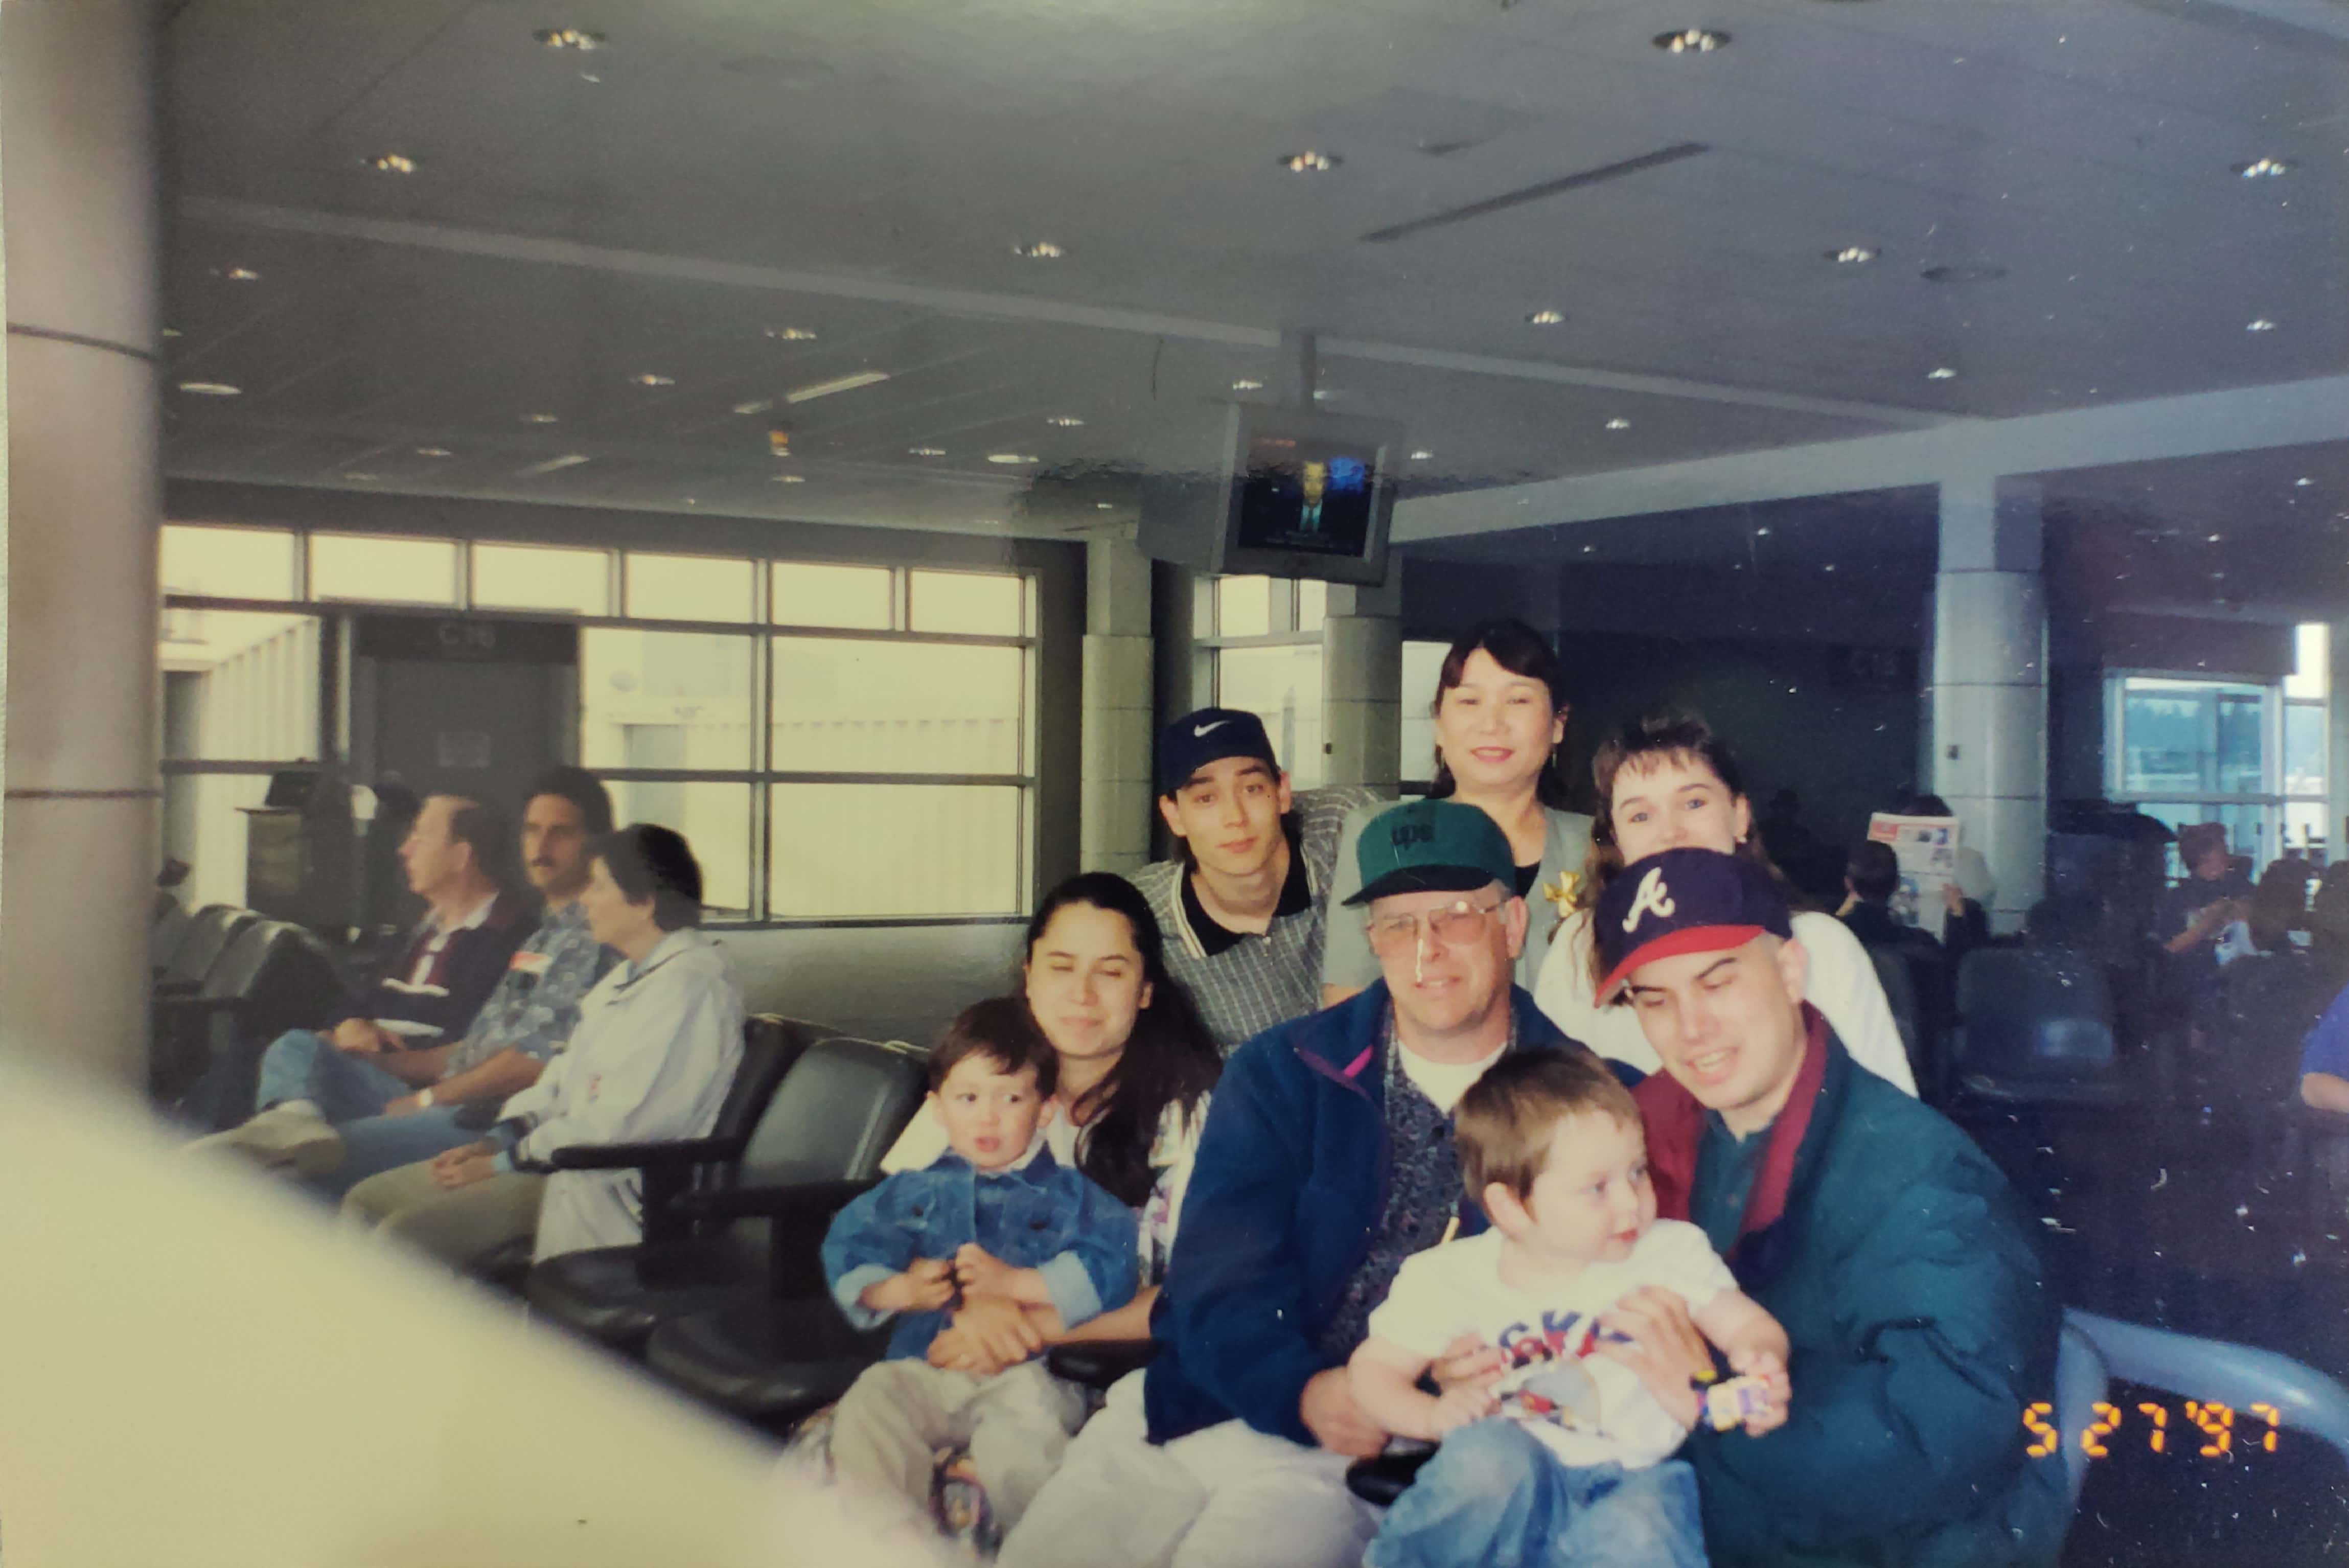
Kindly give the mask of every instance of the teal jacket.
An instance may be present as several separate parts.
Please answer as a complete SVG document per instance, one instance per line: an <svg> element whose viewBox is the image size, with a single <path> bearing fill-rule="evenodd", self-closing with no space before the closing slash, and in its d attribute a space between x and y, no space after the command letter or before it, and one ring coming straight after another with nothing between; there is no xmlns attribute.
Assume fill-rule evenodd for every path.
<svg viewBox="0 0 2349 1568"><path fill-rule="evenodd" d="M1708 1549L1716 1568L1795 1563L1982 1568L2054 1563L2070 1514L2061 1460L2027 1457L2026 1407L2052 1398L2061 1308L2047 1286L2032 1218L1998 1169L1951 1121L1857 1066L1816 1014L1806 1008L1823 1061L1806 1123L1793 1100L1771 1131L1800 1131L1795 1149L1764 1153L1732 1265L1745 1291L1776 1317L1790 1335L1792 1403L1787 1425L1760 1439L1699 1428L1683 1454L1696 1469ZM1700 1197L1708 1179L1691 1141L1703 1119L1668 1075L1657 1074L1636 1090L1647 1116L1661 1204L1671 1209L1669 1167L1691 1170ZM1775 1164L1784 1199L1767 1194Z"/></svg>

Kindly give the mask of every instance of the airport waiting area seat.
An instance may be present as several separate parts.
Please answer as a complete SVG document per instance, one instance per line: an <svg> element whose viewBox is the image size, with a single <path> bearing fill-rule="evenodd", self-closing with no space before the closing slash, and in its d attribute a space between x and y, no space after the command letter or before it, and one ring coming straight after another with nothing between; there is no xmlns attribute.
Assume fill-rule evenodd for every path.
<svg viewBox="0 0 2349 1568"><path fill-rule="evenodd" d="M250 912L230 911L243 920L222 920L218 928L233 931L191 990L159 993L153 1003L150 1090L162 1104L175 1102L197 1081L211 1074L217 1112L210 1119L250 1110L261 1052L276 1034L314 1022L332 1007L343 989L331 956L317 937L297 925L250 916Z"/></svg>
<svg viewBox="0 0 2349 1568"><path fill-rule="evenodd" d="M790 1043L782 1066L755 1084L739 1078L722 1120L734 1130L723 1136L688 1142L564 1150L557 1168L637 1167L645 1171L646 1241L637 1246L594 1249L553 1257L531 1268L523 1289L533 1313L614 1349L636 1352L662 1323L740 1301L768 1300L779 1251L803 1250L810 1264L823 1237L820 1223L810 1239L774 1214L813 1201L826 1216L878 1177L880 1161L919 1103L925 1082L925 1056L908 1046L825 1035L812 1026L772 1020Z"/></svg>
<svg viewBox="0 0 2349 1568"><path fill-rule="evenodd" d="M1959 969L1954 1022L1947 1052L1947 1087L1951 1099L2002 1104L2110 1106L2127 1103L2137 1097L2122 1074L2107 983L2102 967L2082 954L2055 949L1995 946L1968 953Z"/></svg>
<svg viewBox="0 0 2349 1568"><path fill-rule="evenodd" d="M192 994L200 988L207 973L238 934L262 918L254 912L224 904L211 904L188 916L168 954L157 964L153 990L158 998Z"/></svg>

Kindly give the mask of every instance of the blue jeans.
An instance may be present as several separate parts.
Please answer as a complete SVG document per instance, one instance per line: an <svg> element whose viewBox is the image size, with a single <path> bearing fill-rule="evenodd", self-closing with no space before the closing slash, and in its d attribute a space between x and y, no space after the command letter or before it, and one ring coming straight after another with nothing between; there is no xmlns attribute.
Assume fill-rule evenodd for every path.
<svg viewBox="0 0 2349 1568"><path fill-rule="evenodd" d="M286 1100L307 1099L317 1104L327 1121L337 1124L378 1116L391 1100L413 1092L413 1087L371 1062L367 1057L341 1051L327 1038L311 1031L296 1029L283 1034L264 1051L260 1066L254 1108L257 1111Z"/></svg>
<svg viewBox="0 0 2349 1568"><path fill-rule="evenodd" d="M482 1132L459 1127L455 1120L460 1107L435 1106L398 1117L373 1116L342 1123L336 1129L344 1142L344 1160L333 1171L305 1179L305 1187L338 1203L348 1189L369 1177L415 1162L429 1160L446 1150L481 1140Z"/></svg>
<svg viewBox="0 0 2349 1568"><path fill-rule="evenodd" d="M1628 1472L1617 1464L1569 1468L1516 1420L1496 1416L1454 1430L1390 1511L1362 1561L1370 1568L1706 1568L1694 1470L1678 1460Z"/></svg>

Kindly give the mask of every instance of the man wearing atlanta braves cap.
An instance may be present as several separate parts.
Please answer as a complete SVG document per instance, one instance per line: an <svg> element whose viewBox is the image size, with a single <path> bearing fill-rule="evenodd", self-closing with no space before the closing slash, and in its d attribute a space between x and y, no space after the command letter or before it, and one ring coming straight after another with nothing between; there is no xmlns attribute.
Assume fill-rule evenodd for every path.
<svg viewBox="0 0 2349 1568"><path fill-rule="evenodd" d="M1381 1452L1388 1436L1354 1401L1345 1366L1404 1260L1454 1233L1483 1230L1483 1212L1466 1200L1452 1145L1451 1109L1482 1073L1513 1049L1580 1047L1564 1037L1511 978L1527 923L1509 842L1486 812L1444 799L1393 806L1366 825L1357 845L1364 918L1384 978L1337 1006L1268 1029L1226 1062L1199 1146L1167 1278L1154 1315L1156 1360L1115 1385L1001 1551L1003 1568L1104 1568L1112 1563L1206 1568L1339 1568L1358 1563L1378 1518L1345 1484L1350 1460Z"/></svg>
<svg viewBox="0 0 2349 1568"><path fill-rule="evenodd" d="M1350 812L1376 799L1370 789L1344 786L1294 792L1257 715L1236 709L1211 707L1181 717L1161 730L1154 752L1160 814L1182 847L1176 857L1143 867L1132 876L1164 933L1167 967L1195 998L1209 1029L1226 1056L1260 1031L1318 1008L1327 915L1341 829Z"/></svg>
<svg viewBox="0 0 2349 1568"><path fill-rule="evenodd" d="M2026 1212L2000 1171L1951 1122L1855 1064L1821 1015L1803 1000L1806 958L1781 894L1754 861L1706 850L1676 848L1629 865L1605 890L1594 916L1605 975L1598 999L1631 1007L1665 1068L1638 1086L1659 1214L1699 1223L1743 1285L1789 1333L1794 1398L1787 1425L1764 1438L1730 1441L1701 1429L1682 1452L1695 1469L1713 1563L2023 1564L2054 1562L2070 1511L2061 1465L2027 1458L2024 1410L2052 1398L2060 1306L2047 1289ZM1638 1367L1660 1395L1712 1368L1682 1302L1661 1293L1628 1297L1607 1322L1632 1336Z"/></svg>

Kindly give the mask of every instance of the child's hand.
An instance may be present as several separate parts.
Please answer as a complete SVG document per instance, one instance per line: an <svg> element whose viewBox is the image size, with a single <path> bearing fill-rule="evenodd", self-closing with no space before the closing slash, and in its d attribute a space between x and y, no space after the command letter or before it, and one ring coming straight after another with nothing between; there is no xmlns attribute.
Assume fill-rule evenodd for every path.
<svg viewBox="0 0 2349 1568"><path fill-rule="evenodd" d="M1451 1385L1437 1397L1428 1418L1427 1438L1439 1440L1449 1431L1496 1414L1499 1408L1498 1399L1487 1387L1472 1382Z"/></svg>
<svg viewBox="0 0 2349 1568"><path fill-rule="evenodd" d="M988 1253L976 1243L963 1243L951 1261L954 1277L967 1293L999 1295L1012 1295L1012 1275L1017 1272Z"/></svg>
<svg viewBox="0 0 2349 1568"><path fill-rule="evenodd" d="M863 1305L874 1311L891 1314L943 1308L953 1301L956 1290L952 1262L945 1259L916 1259L906 1270L866 1287L860 1296Z"/></svg>
<svg viewBox="0 0 2349 1568"><path fill-rule="evenodd" d="M1763 1408L1748 1415L1743 1425L1747 1436L1759 1437L1785 1424L1791 1398L1790 1379L1783 1360L1775 1351L1763 1350L1731 1357L1733 1367L1741 1376L1761 1379L1767 1400Z"/></svg>
<svg viewBox="0 0 2349 1568"><path fill-rule="evenodd" d="M1506 1367L1504 1354L1474 1334L1463 1334L1452 1341L1427 1370L1441 1391L1457 1384L1486 1388L1498 1382Z"/></svg>

